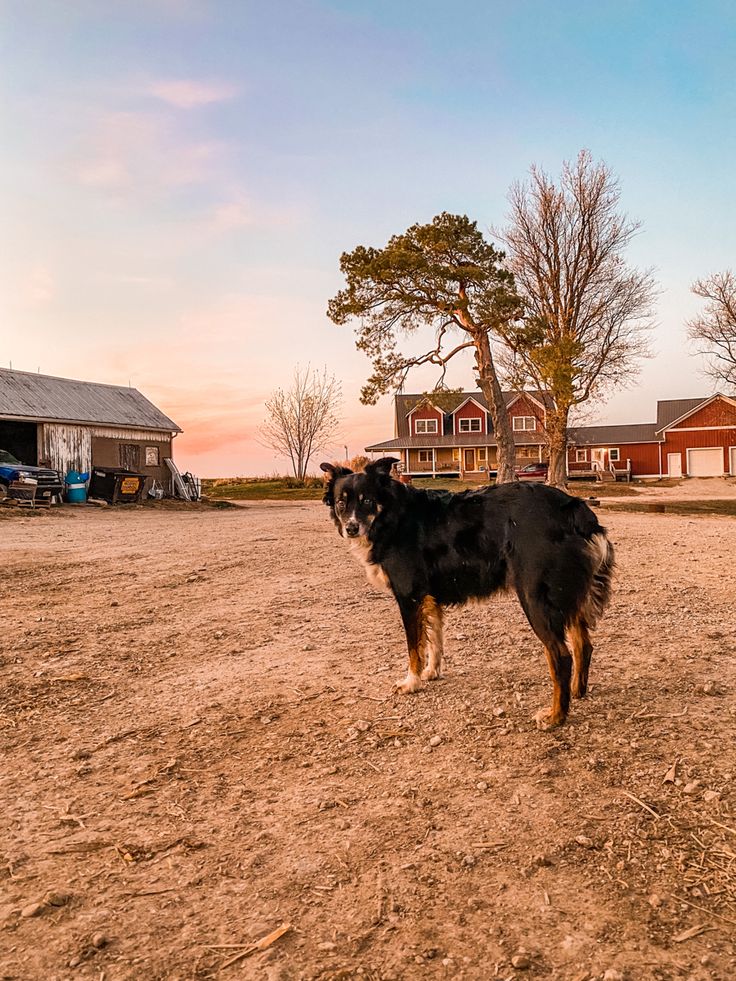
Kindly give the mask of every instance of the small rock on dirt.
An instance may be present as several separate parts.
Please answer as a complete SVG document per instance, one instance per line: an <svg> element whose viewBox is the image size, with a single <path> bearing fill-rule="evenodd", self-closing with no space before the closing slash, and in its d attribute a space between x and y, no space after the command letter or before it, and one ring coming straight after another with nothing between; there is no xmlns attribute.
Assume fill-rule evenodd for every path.
<svg viewBox="0 0 736 981"><path fill-rule="evenodd" d="M435 735L430 738L429 743L430 747L438 747L443 741L441 735Z"/></svg>
<svg viewBox="0 0 736 981"><path fill-rule="evenodd" d="M594 843L592 839L584 835L578 835L575 839L576 843L583 847L588 849L592 849L595 847Z"/></svg>
<svg viewBox="0 0 736 981"><path fill-rule="evenodd" d="M92 938L92 946L97 949L101 949L108 945L109 941L107 937L104 933L99 932L94 934Z"/></svg>
<svg viewBox="0 0 736 981"><path fill-rule="evenodd" d="M619 971L612 968L608 968L603 974L603 981L625 981L624 975Z"/></svg>
<svg viewBox="0 0 736 981"><path fill-rule="evenodd" d="M518 970L528 970L531 966L531 962L529 957L525 954L520 953L515 955L511 958L511 963L514 968Z"/></svg>
<svg viewBox="0 0 736 981"><path fill-rule="evenodd" d="M44 910L44 904L40 902L34 902L23 907L20 914L22 918L28 918L37 916Z"/></svg>
<svg viewBox="0 0 736 981"><path fill-rule="evenodd" d="M694 794L700 786L700 780L694 780L687 783L683 788L683 792L688 795Z"/></svg>
<svg viewBox="0 0 736 981"><path fill-rule="evenodd" d="M50 890L44 897L43 903L55 907L61 907L67 904L71 898L69 894L60 891Z"/></svg>

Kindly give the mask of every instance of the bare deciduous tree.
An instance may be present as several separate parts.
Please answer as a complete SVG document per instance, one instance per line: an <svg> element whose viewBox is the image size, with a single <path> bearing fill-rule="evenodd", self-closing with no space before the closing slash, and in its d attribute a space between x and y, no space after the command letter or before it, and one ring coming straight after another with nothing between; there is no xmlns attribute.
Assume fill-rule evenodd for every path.
<svg viewBox="0 0 736 981"><path fill-rule="evenodd" d="M688 322L688 334L697 345L700 352L707 357L706 373L719 384L723 384L731 392L736 392L736 278L730 269L696 281L691 288L693 293L707 301L703 312Z"/></svg>
<svg viewBox="0 0 736 981"><path fill-rule="evenodd" d="M303 371L297 366L294 372L293 381L290 390L276 389L265 404L267 416L260 433L262 443L290 459L295 477L302 482L305 478L310 458L318 451L326 448L335 438L340 421L338 415L341 399L341 387L334 375L328 375L326 366L321 373L311 371L309 366Z"/></svg>
<svg viewBox="0 0 736 981"><path fill-rule="evenodd" d="M329 301L328 315L337 325L358 318L357 346L371 358L373 371L362 391L361 402L374 405L380 395L402 385L410 368L429 363L439 368L438 388L442 387L448 362L463 350L473 349L479 385L491 413L498 450L498 483L515 479L515 445L492 351L499 325L516 316L520 308L512 277L502 264L503 257L466 216L442 213L427 224L415 224L402 234L393 236L383 249L360 246L341 256L340 265L347 286ZM427 327L434 334L424 353L413 357L398 350L396 338L416 332Z"/></svg>
<svg viewBox="0 0 736 981"><path fill-rule="evenodd" d="M551 395L555 406L548 408L546 426L550 460L548 483L562 487L566 482L567 426L571 409L631 381L640 358L648 354L647 338L655 290L651 273L627 266L622 255L640 225L619 211L620 187L605 163L594 163L589 151L582 151L574 163L565 162L559 184L534 165L528 183L514 183L508 196L511 208L507 226L499 236L508 248L508 263L525 306L524 320L501 325L501 332L510 352L507 366L521 383L529 382Z"/></svg>

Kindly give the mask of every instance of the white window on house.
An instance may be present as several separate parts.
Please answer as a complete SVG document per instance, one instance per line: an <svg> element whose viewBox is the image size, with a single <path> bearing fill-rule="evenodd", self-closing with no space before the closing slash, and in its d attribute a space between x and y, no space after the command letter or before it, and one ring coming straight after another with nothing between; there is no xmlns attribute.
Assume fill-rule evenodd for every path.
<svg viewBox="0 0 736 981"><path fill-rule="evenodd" d="M587 449L577 449L575 459L576 463L587 462Z"/></svg>
<svg viewBox="0 0 736 981"><path fill-rule="evenodd" d="M159 448L155 446L146 446L145 451L145 466L159 466L160 461L159 458Z"/></svg>
<svg viewBox="0 0 736 981"><path fill-rule="evenodd" d="M437 419L415 419L415 434L437 434L438 430L438 423Z"/></svg>
<svg viewBox="0 0 736 981"><path fill-rule="evenodd" d="M609 461L614 462L620 462L620 452L618 448L610 448L609 451Z"/></svg>
<svg viewBox="0 0 736 981"><path fill-rule="evenodd" d="M432 450L418 450L418 459L420 463L431 462L432 458Z"/></svg>
<svg viewBox="0 0 736 981"><path fill-rule="evenodd" d="M486 461L486 448L482 447L477 450L478 461Z"/></svg>
<svg viewBox="0 0 736 981"><path fill-rule="evenodd" d="M481 418L461 418L459 421L459 432L481 432Z"/></svg>
<svg viewBox="0 0 736 981"><path fill-rule="evenodd" d="M513 418L512 427L514 431L536 431L536 417L532 416L514 416Z"/></svg>

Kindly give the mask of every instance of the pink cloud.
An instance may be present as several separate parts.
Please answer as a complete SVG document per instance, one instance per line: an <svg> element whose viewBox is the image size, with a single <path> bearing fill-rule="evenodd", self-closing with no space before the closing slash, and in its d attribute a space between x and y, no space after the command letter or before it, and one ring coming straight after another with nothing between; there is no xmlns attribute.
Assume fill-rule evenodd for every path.
<svg viewBox="0 0 736 981"><path fill-rule="evenodd" d="M212 141L192 141L181 134L169 123L156 114L132 112L111 112L101 116L81 152L76 168L77 177L82 184L116 193L136 191L150 194L155 189L203 183L214 178L223 150L222 144Z"/></svg>
<svg viewBox="0 0 736 981"><path fill-rule="evenodd" d="M55 283L54 278L47 267L40 265L31 269L21 284L21 297L31 306L41 306L53 299L55 292Z"/></svg>
<svg viewBox="0 0 736 981"><path fill-rule="evenodd" d="M254 209L244 197L239 197L230 201L223 202L213 208L211 216L211 226L214 231L226 231L251 225L255 222Z"/></svg>
<svg viewBox="0 0 736 981"><path fill-rule="evenodd" d="M151 83L147 89L147 93L165 102L178 108L189 109L229 100L235 97L238 91L236 87L228 83L219 81L200 81L192 79L163 79Z"/></svg>

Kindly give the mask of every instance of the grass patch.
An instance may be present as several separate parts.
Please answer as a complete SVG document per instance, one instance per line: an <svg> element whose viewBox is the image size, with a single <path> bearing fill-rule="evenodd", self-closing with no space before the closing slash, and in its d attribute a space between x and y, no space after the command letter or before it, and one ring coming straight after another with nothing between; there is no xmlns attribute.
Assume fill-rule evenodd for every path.
<svg viewBox="0 0 736 981"><path fill-rule="evenodd" d="M658 501L657 504L663 506L665 514L690 515L717 515L729 517L736 517L736 500L692 500L690 501L672 502ZM652 511L648 503L640 502L620 502L610 503L606 502L605 506L606 510L611 510L635 513L646 513L650 514L661 513L661 511Z"/></svg>
<svg viewBox="0 0 736 981"><path fill-rule="evenodd" d="M308 478L306 485L299 485L291 478L235 478L231 480L223 479L202 481L202 492L212 501L228 499L233 500L321 500L323 493L323 482L317 478Z"/></svg>
<svg viewBox="0 0 736 981"><path fill-rule="evenodd" d="M642 484L620 482L614 483L601 483L593 481L570 481L566 491L573 496L584 497L596 497L602 499L628 497L636 497L642 488Z"/></svg>
<svg viewBox="0 0 736 981"><path fill-rule="evenodd" d="M448 490L454 492L459 492L467 490L476 490L493 485L494 481L464 481L457 478L423 478L413 478L411 486L423 490Z"/></svg>
<svg viewBox="0 0 736 981"><path fill-rule="evenodd" d="M202 491L210 501L225 500L321 500L323 493L323 481L319 478L308 478L305 485L299 485L292 477L260 477L256 478L228 478L206 479L202 481ZM602 498L636 496L637 492L631 484L605 484L575 481L569 484L568 491L573 496ZM412 483L413 487L426 490L448 490L455 493L467 490L478 490L485 487L493 486L494 482L466 481L455 478L415 478Z"/></svg>
<svg viewBox="0 0 736 981"><path fill-rule="evenodd" d="M571 495L585 498L592 497L602 498L637 497L638 491L634 485L626 483L609 483L604 484L588 481L570 481L566 491ZM458 492L466 490L477 490L484 487L493 486L495 482L483 482L465 481L449 478L417 478L412 481L412 486L427 490L449 490L453 492ZM542 481L533 481L538 484Z"/></svg>

